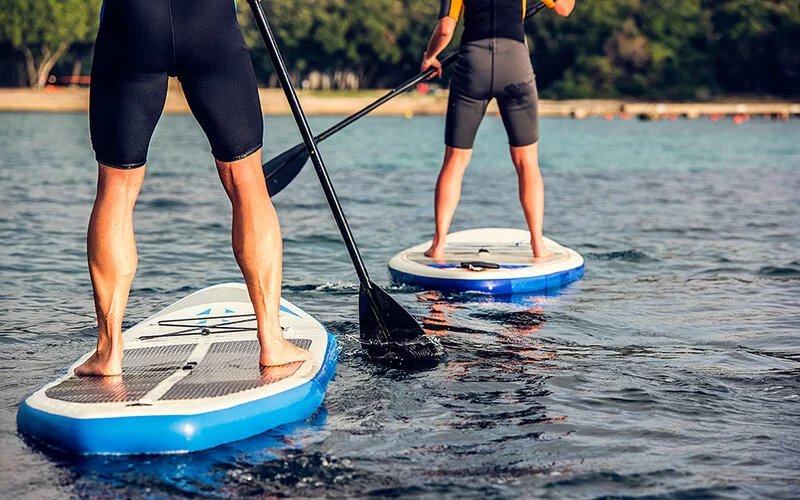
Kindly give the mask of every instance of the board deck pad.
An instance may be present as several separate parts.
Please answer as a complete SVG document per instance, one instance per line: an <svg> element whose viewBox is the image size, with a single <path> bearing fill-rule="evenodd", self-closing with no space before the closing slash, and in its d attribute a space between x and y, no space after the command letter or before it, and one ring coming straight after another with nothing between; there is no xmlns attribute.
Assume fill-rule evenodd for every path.
<svg viewBox="0 0 800 500"><path fill-rule="evenodd" d="M584 260L578 253L548 238L544 238L545 245L553 255L543 258L534 257L530 242L530 232L522 230L497 228L484 228L458 232L448 235L443 258L435 259L425 256L424 252L431 246L430 241L413 247L396 254L388 263L392 279L396 282L434 290L499 294L542 292L559 289L565 285L581 278L583 274Z"/></svg>
<svg viewBox="0 0 800 500"><path fill-rule="evenodd" d="M123 360L123 370L122 381L118 381L120 377L82 377L71 375L62 382L46 390L46 395L51 398L63 401L82 403L132 402L137 401L176 371L181 369L197 344L178 344L175 345L139 348L126 351Z"/></svg>
<svg viewBox="0 0 800 500"><path fill-rule="evenodd" d="M483 261L497 264L504 268L511 268L532 267L537 264L548 263L555 263L569 259L569 254L565 251L555 249L552 256L541 259L534 259L530 245L526 245L498 247L477 247L473 248L453 247L446 247L444 259L433 259L424 255L424 251L408 252L407 259L411 262L415 262L432 267L443 268L461 267L464 262Z"/></svg>
<svg viewBox="0 0 800 500"><path fill-rule="evenodd" d="M217 342L210 347L202 362L186 377L171 387L167 393L159 399L165 400L187 400L222 396L264 386L280 381L263 377L259 364L260 347L257 340L245 341ZM307 350L311 345L311 341L307 339L286 339Z"/></svg>
<svg viewBox="0 0 800 500"><path fill-rule="evenodd" d="M280 425L309 418L322 403L327 386L335 372L338 357L337 340L313 317L287 300L281 299L279 320L286 339L311 353L311 359L274 367L260 367L260 351L255 318L246 285L234 283L213 286L191 294L125 331L122 375L111 377L79 377L73 371L91 356L91 352L78 359L62 376L31 395L21 404L17 416L17 424L22 433L49 447L80 454L138 454L191 452L250 437Z"/></svg>

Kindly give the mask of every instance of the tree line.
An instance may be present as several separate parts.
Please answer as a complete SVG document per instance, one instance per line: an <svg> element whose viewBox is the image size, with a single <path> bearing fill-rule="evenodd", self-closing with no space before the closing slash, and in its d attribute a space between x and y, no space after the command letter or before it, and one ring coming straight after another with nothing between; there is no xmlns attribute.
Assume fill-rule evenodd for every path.
<svg viewBox="0 0 800 500"><path fill-rule="evenodd" d="M565 20L545 10L525 25L540 93L547 98L579 98L707 99L724 94L793 97L800 95L800 0L578 0L574 14ZM295 82L332 89L390 87L417 73L422 54L438 17L438 0L272 0L264 3ZM0 0L0 86L43 86L55 76L86 75L90 72L91 51L99 20L101 0ZM238 15L259 76L264 84L278 85L245 1L237 1Z"/></svg>

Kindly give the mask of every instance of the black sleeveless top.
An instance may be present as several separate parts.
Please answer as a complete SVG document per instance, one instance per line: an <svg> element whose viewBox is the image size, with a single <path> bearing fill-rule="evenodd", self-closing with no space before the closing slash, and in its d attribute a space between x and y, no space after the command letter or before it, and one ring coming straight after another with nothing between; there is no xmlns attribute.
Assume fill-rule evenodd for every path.
<svg viewBox="0 0 800 500"><path fill-rule="evenodd" d="M447 17L458 19L462 9L464 13L464 32L460 43L495 38L503 38L512 39L524 43L525 39L524 26L523 24L527 6L526 0L441 0L440 18Z"/></svg>

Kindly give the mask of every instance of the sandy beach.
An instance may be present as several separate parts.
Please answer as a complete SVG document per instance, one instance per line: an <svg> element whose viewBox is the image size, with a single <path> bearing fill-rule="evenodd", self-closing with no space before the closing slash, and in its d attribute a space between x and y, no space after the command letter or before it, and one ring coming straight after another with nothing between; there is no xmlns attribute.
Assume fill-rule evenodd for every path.
<svg viewBox="0 0 800 500"><path fill-rule="evenodd" d="M49 87L41 90L24 88L0 89L0 111L69 112L87 112L89 102L89 89L85 87ZM298 91L305 111L310 114L339 115L349 114L367 105L384 93L380 91L368 92L354 96L350 93L340 96L334 94ZM416 114L443 114L446 109L446 95L440 96L410 94L395 98L373 112L376 115L405 115L410 112ZM290 110L282 91L278 89L263 89L259 89L263 113L267 115L289 115ZM164 113L190 113L189 107L179 85L171 85L165 105Z"/></svg>
<svg viewBox="0 0 800 500"><path fill-rule="evenodd" d="M549 116L581 118L596 116L611 118L620 117L625 118L636 117L651 119L676 117L697 118L701 116L721 116L741 114L766 115L770 117L784 119L800 115L800 103L760 101L735 101L700 103L678 103L634 102L622 100L540 100L540 116ZM42 90L24 88L0 89L0 111L63 112L84 112L88 110L89 92L87 87L50 87ZM298 92L305 112L314 115L348 115L366 106L388 91L375 90L356 93ZM447 94L444 90L436 95L413 92L397 97L375 110L371 114L389 116L442 115L446 112ZM281 89L262 89L260 91L262 110L265 115L284 115L291 113ZM179 85L171 85L165 107L165 113L188 113L189 109ZM498 112L494 100L486 111L491 114Z"/></svg>

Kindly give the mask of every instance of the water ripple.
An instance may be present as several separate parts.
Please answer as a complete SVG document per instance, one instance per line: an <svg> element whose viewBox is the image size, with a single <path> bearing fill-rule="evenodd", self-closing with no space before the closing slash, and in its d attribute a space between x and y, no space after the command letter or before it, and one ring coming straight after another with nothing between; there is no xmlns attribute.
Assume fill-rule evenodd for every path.
<svg viewBox="0 0 800 500"><path fill-rule="evenodd" d="M96 326L85 254L85 233L96 182L85 115L0 114L0 307L0 448L0 484L7 497L277 497L550 498L669 497L788 498L796 496L800 416L800 344L798 340L800 168L799 124L753 121L741 127L704 121L653 123L542 119L541 163L547 192L546 234L586 256L585 278L557 293L498 297L481 294L438 293L390 283L385 261L396 252L430 238L433 228L432 193L442 156L443 118L368 118L325 142L321 148L370 275L447 347L444 365L415 372L370 364L359 343L357 278L311 167L274 199L284 234L284 295L321 320L340 342L340 363L321 410L311 419L205 452L177 456L74 458L47 453L17 436L15 418L19 402L95 345ZM156 131L135 219L140 264L126 311L126 327L203 286L241 280L230 245L230 210L201 131L189 116L166 115ZM489 118L483 123L452 230L476 227L525 227L501 121ZM264 160L299 142L290 117L267 117ZM338 117L311 117L315 131L335 123ZM39 182L31 182L32 170L55 164Z"/></svg>

